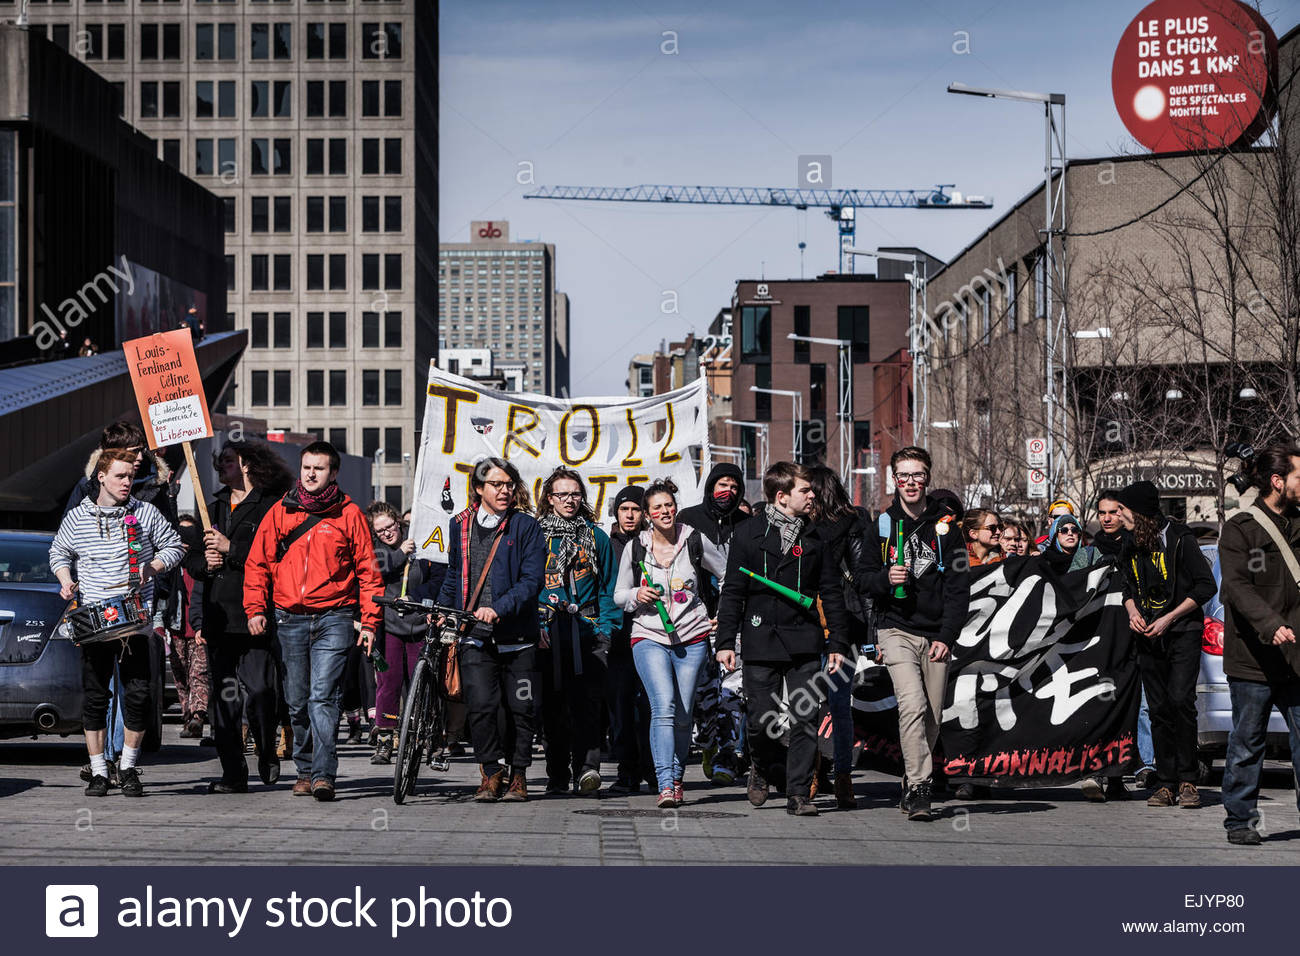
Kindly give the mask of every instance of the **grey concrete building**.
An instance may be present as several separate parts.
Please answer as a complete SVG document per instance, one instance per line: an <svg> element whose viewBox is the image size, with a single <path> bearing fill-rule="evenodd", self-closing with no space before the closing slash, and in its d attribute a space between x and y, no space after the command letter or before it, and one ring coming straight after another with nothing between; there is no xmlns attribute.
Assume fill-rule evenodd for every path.
<svg viewBox="0 0 1300 956"><path fill-rule="evenodd" d="M158 155L223 198L229 314L234 328L249 330L250 343L224 411L266 418L274 428L320 434L347 451L381 460L379 483L388 499L407 506L428 368L437 348L436 277L433 250L437 248L437 0L58 0L29 5L32 29L43 30L114 84L124 119L158 141ZM17 12L18 3L0 1L0 19Z"/></svg>
<svg viewBox="0 0 1300 956"><path fill-rule="evenodd" d="M569 296L556 290L555 245L537 241L511 241L508 221L476 221L471 224L469 242L441 244L439 256L439 311L443 318L439 348L489 348L496 364L525 363L524 389L557 397L569 394Z"/></svg>

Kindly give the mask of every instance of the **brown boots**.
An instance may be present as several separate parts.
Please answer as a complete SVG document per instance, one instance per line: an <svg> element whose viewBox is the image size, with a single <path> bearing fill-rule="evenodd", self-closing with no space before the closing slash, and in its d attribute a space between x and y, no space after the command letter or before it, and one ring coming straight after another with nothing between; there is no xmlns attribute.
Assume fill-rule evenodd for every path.
<svg viewBox="0 0 1300 956"><path fill-rule="evenodd" d="M525 773L519 772L515 772L511 777L508 789L501 798L503 802L525 802L528 798L526 779Z"/></svg>
<svg viewBox="0 0 1300 956"><path fill-rule="evenodd" d="M528 798L526 776L521 772L514 772L507 785L505 769L498 769L490 775L480 766L480 785L474 796L476 802L525 802Z"/></svg>

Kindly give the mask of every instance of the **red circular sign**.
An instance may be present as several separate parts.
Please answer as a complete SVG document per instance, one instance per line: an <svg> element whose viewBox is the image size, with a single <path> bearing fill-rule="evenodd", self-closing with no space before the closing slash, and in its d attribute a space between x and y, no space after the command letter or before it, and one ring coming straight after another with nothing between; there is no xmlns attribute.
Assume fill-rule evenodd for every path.
<svg viewBox="0 0 1300 956"><path fill-rule="evenodd" d="M1154 0L1127 27L1116 50L1112 71L1112 87L1116 107L1131 135L1154 152L1210 149L1249 145L1265 130L1275 111L1277 39L1267 22L1254 10L1238 0Z"/></svg>

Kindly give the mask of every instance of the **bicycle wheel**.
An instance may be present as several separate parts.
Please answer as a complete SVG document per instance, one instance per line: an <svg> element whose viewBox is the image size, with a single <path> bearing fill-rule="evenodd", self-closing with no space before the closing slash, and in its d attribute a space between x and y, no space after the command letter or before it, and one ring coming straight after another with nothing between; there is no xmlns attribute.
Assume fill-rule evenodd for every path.
<svg viewBox="0 0 1300 956"><path fill-rule="evenodd" d="M393 797L396 804L402 804L406 796L413 791L424 746L426 729L430 722L434 693L433 674L429 662L422 657L418 662L410 679L410 688L405 702L399 733L399 745L395 763Z"/></svg>

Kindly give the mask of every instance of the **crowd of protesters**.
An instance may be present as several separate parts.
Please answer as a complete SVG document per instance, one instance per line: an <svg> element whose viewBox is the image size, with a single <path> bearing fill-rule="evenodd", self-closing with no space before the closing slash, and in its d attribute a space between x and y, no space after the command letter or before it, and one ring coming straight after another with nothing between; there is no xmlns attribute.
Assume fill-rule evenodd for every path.
<svg viewBox="0 0 1300 956"><path fill-rule="evenodd" d="M1024 558L1059 576L1110 565L1119 579L1143 688L1136 736L1142 765L1135 781L1151 807L1200 808L1196 702L1203 608L1217 585L1192 529L1162 513L1156 486L1145 480L1096 496L1099 529L1090 537L1073 502L1053 501L1041 536L1028 523L931 488L931 459L920 447L893 454L894 502L877 516L855 506L831 470L778 461L762 477L763 504L745 503L740 469L721 464L706 478L703 503L679 510L677 486L665 478L619 490L603 528L579 472L557 467L534 502L513 463L486 457L471 470L469 506L450 520L446 564L420 559L403 516L384 501L360 506L338 487L339 453L323 440L303 448L296 477L267 445L231 440L213 458L221 488L208 506L211 527L176 513L170 473L133 424L113 424L74 493L50 554L65 597L91 601L134 588L155 601L155 622L167 636L182 713L182 736L201 738L208 721L222 771L210 794L247 793L251 746L262 784L276 786L284 758L294 762L293 794L332 801L340 766L338 741L369 742L370 764L392 763L406 685L424 646L425 622L376 604L375 597L421 599L473 615L457 649L464 694L449 715L450 756L466 736L478 770L477 802L526 802L535 744L543 750L546 795L630 794L647 784L663 809L682 805L693 744L708 782L726 786L744 774L748 801L760 807L775 788L793 816L816 816L819 793L854 808L852 682L863 652L887 668L897 705L903 773L899 807L910 820L932 820L934 796L948 792L939 732L952 652L968 616L972 569ZM1228 519L1220 541L1226 672L1234 711L1223 785L1229 841L1260 843L1257 806L1268 716L1275 706L1288 721L1295 767L1300 767L1300 449L1273 445L1247 463L1255 503ZM138 764L147 706L148 654L135 635L124 641L82 645L88 795L143 793ZM1084 796L1099 803L1132 795L1115 771L1079 782ZM817 754L817 708L794 706L802 698L827 705L833 759ZM989 798L993 780L953 780L955 799ZM607 787L602 763L616 767Z"/></svg>

